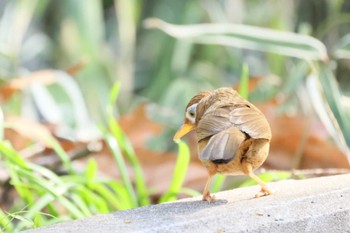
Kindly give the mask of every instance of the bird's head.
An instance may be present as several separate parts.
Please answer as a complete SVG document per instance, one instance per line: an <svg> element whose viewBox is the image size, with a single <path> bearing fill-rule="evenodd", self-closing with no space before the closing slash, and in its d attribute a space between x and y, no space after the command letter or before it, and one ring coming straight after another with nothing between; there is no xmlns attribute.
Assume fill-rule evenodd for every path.
<svg viewBox="0 0 350 233"><path fill-rule="evenodd" d="M179 139L191 131L195 129L197 125L201 115L197 107L205 97L209 96L211 93L207 91L203 92L200 92L190 100L186 107L185 115L183 124L176 133L173 138L175 142L179 141Z"/></svg>

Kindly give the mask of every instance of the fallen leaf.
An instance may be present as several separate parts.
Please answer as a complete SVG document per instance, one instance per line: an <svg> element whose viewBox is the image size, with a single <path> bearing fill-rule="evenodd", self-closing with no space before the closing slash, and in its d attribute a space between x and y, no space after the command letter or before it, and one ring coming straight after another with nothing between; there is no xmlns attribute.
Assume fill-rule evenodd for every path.
<svg viewBox="0 0 350 233"><path fill-rule="evenodd" d="M86 65L88 62L88 57L82 57L80 61L76 64L65 69L65 71L69 74L73 76L80 72Z"/></svg>
<svg viewBox="0 0 350 233"><path fill-rule="evenodd" d="M51 132L43 125L37 122L31 120L16 116L5 116L5 124L9 126L5 130L5 138L11 141L11 142L15 147L16 150L21 150L28 145L27 143L31 141L39 142L45 145L46 147L51 148L51 144L52 136ZM14 132L22 137L18 137L13 134Z"/></svg>
<svg viewBox="0 0 350 233"><path fill-rule="evenodd" d="M257 104L257 106L266 116L270 123L272 134L272 138L270 146L270 153L264 166L268 168L287 170L292 169L325 168L348 168L350 167L346 157L341 150L337 147L335 143L329 140L329 136L323 125L321 123L316 117L312 118L311 121L304 116L299 114L292 117L278 114L275 101L271 101L263 104ZM292 167L297 155L298 149L301 157L299 167ZM309 132L305 132L307 127L309 127ZM300 144L305 140L304 145Z"/></svg>
<svg viewBox="0 0 350 233"><path fill-rule="evenodd" d="M16 78L9 81L5 84L1 86L0 87L0 96L2 101L6 101L7 100L15 93L19 91L21 91L29 87L34 84L49 85L55 82L56 82L56 77L53 70L40 70L42 71L37 71L25 76Z"/></svg>

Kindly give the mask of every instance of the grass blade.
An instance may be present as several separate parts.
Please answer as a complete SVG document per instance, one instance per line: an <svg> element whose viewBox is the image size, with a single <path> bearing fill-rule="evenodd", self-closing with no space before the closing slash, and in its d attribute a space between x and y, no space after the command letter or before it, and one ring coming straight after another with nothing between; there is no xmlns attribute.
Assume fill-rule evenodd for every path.
<svg viewBox="0 0 350 233"><path fill-rule="evenodd" d="M136 195L132 186L132 184L127 171L125 162L123 157L118 143L114 137L109 133L107 132L103 132L104 137L108 145L111 150L115 160L117 164L118 169L120 173L121 178L125 187L128 192L129 196L129 200L133 207L138 207Z"/></svg>
<svg viewBox="0 0 350 233"><path fill-rule="evenodd" d="M176 195L180 193L181 193L182 186L186 175L190 159L190 152L188 147L186 143L181 141L180 141L178 145L179 150L178 155L178 156L175 167L171 184L168 191L160 198L160 203L165 202L176 200Z"/></svg>
<svg viewBox="0 0 350 233"><path fill-rule="evenodd" d="M64 194L71 188L73 184L65 184L67 185L57 187L48 180L46 180L43 178L30 171L28 171L21 169L17 169L16 171L18 175L22 178L26 178L28 184L23 183L24 187L29 186L33 189L37 189L40 191L44 191L53 195L56 199L58 201L70 211L72 215L76 218L83 218L84 214L75 206L75 204L68 199L62 194ZM32 203L34 202L29 202Z"/></svg>
<svg viewBox="0 0 350 233"><path fill-rule="evenodd" d="M240 82L239 89L239 93L243 98L248 99L249 95L249 90L248 86L249 82L249 68L247 64L244 64L242 67L241 77Z"/></svg>
<svg viewBox="0 0 350 233"><path fill-rule="evenodd" d="M135 176L135 180L136 188L138 195L139 203L143 206L150 204L149 195L144 178L143 172L141 166L130 142L125 135L119 125L116 121L113 112L119 92L120 88L120 83L116 82L113 86L110 92L109 101L107 108L107 113L109 129L112 134L118 142L121 148L133 169Z"/></svg>
<svg viewBox="0 0 350 233"><path fill-rule="evenodd" d="M4 232L5 231L9 232L13 230L14 228L14 226L11 220L10 221L10 217L9 215L5 213L0 209L0 232Z"/></svg>
<svg viewBox="0 0 350 233"><path fill-rule="evenodd" d="M223 183L224 183L226 178L225 176L220 174L216 174L213 181L210 189L212 193L219 192L221 189L222 191Z"/></svg>
<svg viewBox="0 0 350 233"><path fill-rule="evenodd" d="M124 210L132 208L132 206L131 205L127 205L128 202L124 200L118 195L116 193L112 192L112 190L101 184L97 183L91 186L92 190L93 190L100 195L103 199L108 200L108 204L113 206L116 210Z"/></svg>

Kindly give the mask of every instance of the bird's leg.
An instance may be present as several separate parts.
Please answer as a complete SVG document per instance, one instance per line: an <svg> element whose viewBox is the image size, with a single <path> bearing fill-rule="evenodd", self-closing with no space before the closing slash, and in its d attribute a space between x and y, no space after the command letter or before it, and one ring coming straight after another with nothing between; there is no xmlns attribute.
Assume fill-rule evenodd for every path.
<svg viewBox="0 0 350 233"><path fill-rule="evenodd" d="M269 195L273 193L268 189L266 185L258 176L253 173L251 164L246 162L243 162L242 166L243 170L244 173L248 176L255 180L261 187L261 191L254 196L257 198L263 196Z"/></svg>
<svg viewBox="0 0 350 233"><path fill-rule="evenodd" d="M214 201L215 200L215 196L214 195L210 195L209 189L212 177L213 177L213 175L209 175L207 182L204 189L203 194L202 200L204 201L208 201L210 203Z"/></svg>

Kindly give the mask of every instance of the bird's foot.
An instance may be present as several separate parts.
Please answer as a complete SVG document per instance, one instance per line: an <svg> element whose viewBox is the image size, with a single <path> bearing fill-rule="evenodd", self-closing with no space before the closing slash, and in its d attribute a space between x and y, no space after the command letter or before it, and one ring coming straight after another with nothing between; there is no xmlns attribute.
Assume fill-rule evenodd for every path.
<svg viewBox="0 0 350 233"><path fill-rule="evenodd" d="M210 193L208 192L205 194L203 194L202 200L205 201L209 202L207 203L211 203L215 200L215 196L214 195L210 195Z"/></svg>
<svg viewBox="0 0 350 233"><path fill-rule="evenodd" d="M262 187L260 191L260 192L255 195L255 198L258 198L264 196L270 195L274 192L270 191L267 187Z"/></svg>

